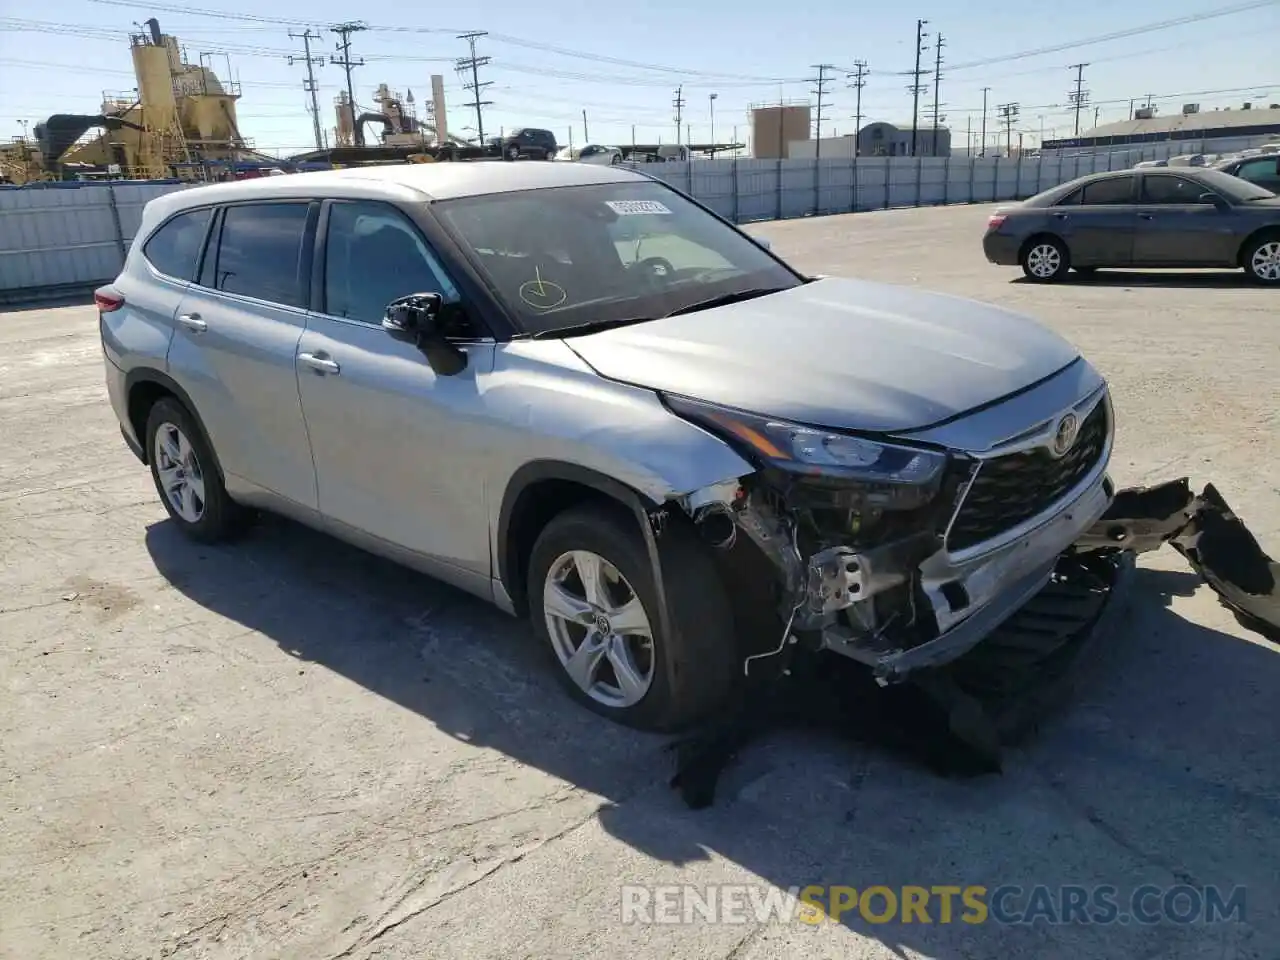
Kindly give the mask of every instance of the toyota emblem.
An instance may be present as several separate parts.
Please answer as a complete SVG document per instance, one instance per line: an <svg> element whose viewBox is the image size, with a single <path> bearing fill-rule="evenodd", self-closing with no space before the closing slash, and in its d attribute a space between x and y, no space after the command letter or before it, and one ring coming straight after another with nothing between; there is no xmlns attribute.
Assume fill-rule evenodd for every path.
<svg viewBox="0 0 1280 960"><path fill-rule="evenodd" d="M1050 451L1054 457L1062 457L1071 449L1077 438L1079 430L1079 419L1074 413L1069 412L1062 415L1056 425L1050 445Z"/></svg>

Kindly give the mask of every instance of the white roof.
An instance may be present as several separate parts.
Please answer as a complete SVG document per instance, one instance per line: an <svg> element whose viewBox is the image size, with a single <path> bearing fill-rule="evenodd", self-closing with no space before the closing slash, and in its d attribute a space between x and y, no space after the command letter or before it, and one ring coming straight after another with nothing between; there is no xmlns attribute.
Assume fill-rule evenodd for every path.
<svg viewBox="0 0 1280 960"><path fill-rule="evenodd" d="M649 178L628 169L612 166L507 160L385 165L305 173L193 187L156 198L147 205L147 219L166 216L180 209L207 204L271 198L290 199L319 198L349 199L368 198L420 202L551 187L644 181Z"/></svg>

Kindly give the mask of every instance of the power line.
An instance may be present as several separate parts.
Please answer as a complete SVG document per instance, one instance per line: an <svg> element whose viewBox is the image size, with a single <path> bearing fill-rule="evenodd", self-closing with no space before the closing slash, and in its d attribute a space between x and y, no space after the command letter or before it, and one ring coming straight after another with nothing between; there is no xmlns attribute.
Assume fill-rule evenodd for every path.
<svg viewBox="0 0 1280 960"><path fill-rule="evenodd" d="M683 110L687 103L682 94L683 88L681 84L675 91L672 104L676 129L677 144L681 143L681 137Z"/></svg>
<svg viewBox="0 0 1280 960"><path fill-rule="evenodd" d="M287 60L291 66L299 60L305 64L307 75L303 85L304 91L309 94L310 105L309 111L312 115L316 150L323 149L317 94L318 90L314 75L314 66L326 64L324 58L311 56L310 40L319 39L319 35L308 29L299 35L290 31L289 36L294 39L301 39L304 44L304 56L300 58L290 55Z"/></svg>
<svg viewBox="0 0 1280 960"><path fill-rule="evenodd" d="M935 46L934 94L932 114L933 134L931 155L936 157L938 153L938 146L939 128L944 118L940 112L940 91L942 56L942 51L945 44L945 37L939 32L936 39Z"/></svg>
<svg viewBox="0 0 1280 960"><path fill-rule="evenodd" d="M479 38L487 36L486 31L472 31L461 34L456 38L466 41L469 45L470 57L457 60L456 68L461 77L468 69L471 74L471 81L463 81L463 87L473 92L473 100L467 104L475 109L477 135L478 141L481 145L485 144L482 111L483 106L492 105L492 101L484 101L480 99L482 90L492 85L492 81L480 82L478 74L479 67L489 65L491 58L487 56L476 57L476 43Z"/></svg>
<svg viewBox="0 0 1280 960"><path fill-rule="evenodd" d="M815 159L820 159L823 120L826 119L823 114L824 101L826 97L826 86L829 81L828 72L834 70L833 66L829 64L813 65L818 72L818 76L812 80L816 85L812 92L816 97L815 136Z"/></svg>
<svg viewBox="0 0 1280 960"><path fill-rule="evenodd" d="M1090 65L1086 63L1079 63L1071 66L1076 72L1075 89L1068 94L1069 102L1074 106L1074 136L1078 137L1080 132L1080 114L1082 107L1087 106L1089 92L1083 88L1083 69Z"/></svg>
<svg viewBox="0 0 1280 960"><path fill-rule="evenodd" d="M329 28L343 39L336 44L336 50L342 54L341 58L330 56L330 63L343 67L346 80L346 89L351 120L353 142L357 146L364 146L363 125L356 123L356 108L352 80L352 68L364 65L364 60L353 61L350 56L351 34L367 30L367 25L360 21L348 21L333 26Z"/></svg>
<svg viewBox="0 0 1280 960"><path fill-rule="evenodd" d="M862 91L866 84L867 63L863 60L855 60L854 69L850 76L852 81L850 85L855 91L855 133L854 154L858 156L858 138L862 124Z"/></svg>
<svg viewBox="0 0 1280 960"><path fill-rule="evenodd" d="M919 107L919 98L924 89L920 82L921 77L929 72L921 70L921 56L925 49L924 39L927 35L923 28L929 21L922 19L917 20L915 47L915 64L912 73L912 83L908 88L913 97L912 124L911 144L910 155L915 157L917 150Z"/></svg>

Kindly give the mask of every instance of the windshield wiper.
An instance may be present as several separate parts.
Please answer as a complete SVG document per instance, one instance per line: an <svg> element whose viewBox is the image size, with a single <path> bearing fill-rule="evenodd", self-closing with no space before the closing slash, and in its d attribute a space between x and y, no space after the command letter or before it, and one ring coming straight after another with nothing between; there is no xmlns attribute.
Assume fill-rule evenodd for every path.
<svg viewBox="0 0 1280 960"><path fill-rule="evenodd" d="M760 287L723 294L695 302L676 309L664 315L664 318L686 314L782 292L790 287Z"/></svg>
<svg viewBox="0 0 1280 960"><path fill-rule="evenodd" d="M529 339L556 339L590 334L620 327L648 322L656 318L648 317L633 317L590 321L580 324L538 331L529 335Z"/></svg>

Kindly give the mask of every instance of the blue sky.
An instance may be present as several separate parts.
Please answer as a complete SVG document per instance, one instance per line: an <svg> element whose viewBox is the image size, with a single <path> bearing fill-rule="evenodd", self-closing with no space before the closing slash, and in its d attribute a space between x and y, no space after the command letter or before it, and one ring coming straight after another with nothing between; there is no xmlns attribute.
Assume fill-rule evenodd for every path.
<svg viewBox="0 0 1280 960"><path fill-rule="evenodd" d="M226 51L244 93L238 108L243 132L263 149L288 153L313 146L300 66L286 62L302 45L287 34L360 16L373 28L354 37L353 53L367 62L355 71L356 102L367 107L378 82L428 100L431 73L444 74L451 130L476 125L453 64L468 51L457 32L486 29L476 52L493 59L480 76L493 84L484 91L486 134L519 125L545 126L581 144L585 108L590 141L607 143L638 141L675 140L672 98L683 83L684 119L695 141L710 139L713 92L716 140L745 139L751 103L810 98L817 63L834 64L824 134L853 132L854 96L845 75L860 58L870 70L863 91L863 117L910 123L912 103L903 71L911 70L916 17L928 19L929 66L937 33L944 35L942 109L957 148L964 145L969 122L978 136L984 85L990 87L988 133L993 135L995 104L1019 102L1026 141L1071 133L1072 116L1065 103L1075 75L1068 65L1083 61L1091 101L1081 125L1124 119L1131 100L1153 95L1162 112L1174 112L1187 99L1209 107L1280 101L1280 69L1274 54L1280 30L1280 0L1243 12L1034 56L1013 55L1245 4L1245 0L1146 0L1125 4L1088 0L978 13L954 0L923 0L913 5L814 0L797 7L760 0L647 0L643 3L495 0L458 5L354 7L331 0L282 0L268 9L242 1L198 7L185 0L145 4L114 0L70 0L47 7L7 2L0 10L0 135L6 140L54 112L95 112L102 93L134 87L126 35L150 15L185 44L192 61L200 51ZM341 69L327 64L318 71L322 123L333 127L333 99L343 82ZM316 50L332 54L336 37L325 32ZM225 79L226 59L218 56L214 68Z"/></svg>

